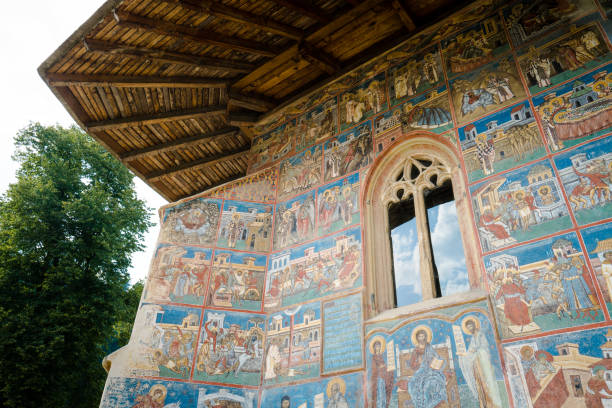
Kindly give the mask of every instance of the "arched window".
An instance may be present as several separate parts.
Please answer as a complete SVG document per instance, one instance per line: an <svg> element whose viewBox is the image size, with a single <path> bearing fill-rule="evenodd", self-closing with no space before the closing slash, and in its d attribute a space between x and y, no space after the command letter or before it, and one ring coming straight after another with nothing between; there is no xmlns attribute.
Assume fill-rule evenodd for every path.
<svg viewBox="0 0 612 408"><path fill-rule="evenodd" d="M420 282L414 282L421 285L422 299L426 300L442 296L436 281L436 272L426 209L449 195L454 198L465 255L467 273L471 289L480 287L480 274L478 242L470 222L470 211L466 185L455 149L435 135L420 134L415 136L408 136L394 144L376 160L367 177L363 199L366 282L370 316L395 307L396 301L390 232L392 228L401 220L402 214L412 215L415 220L418 239L419 269Z"/></svg>

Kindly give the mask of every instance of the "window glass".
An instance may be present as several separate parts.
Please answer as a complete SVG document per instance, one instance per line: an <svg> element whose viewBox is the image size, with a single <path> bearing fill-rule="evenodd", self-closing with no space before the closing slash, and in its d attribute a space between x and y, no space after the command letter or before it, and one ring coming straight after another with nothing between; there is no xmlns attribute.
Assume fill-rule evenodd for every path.
<svg viewBox="0 0 612 408"><path fill-rule="evenodd" d="M467 269L465 263L465 258L461 235L458 222L454 200L427 209L431 241L435 263L437 269L441 292L442 296L468 291L469 287Z"/></svg>
<svg viewBox="0 0 612 408"><path fill-rule="evenodd" d="M450 181L433 190L424 190L424 196L425 206L427 210L427 222L431 248L425 249L431 252L433 261L434 285L438 297L463 292L469 290L469 284L464 252L451 183ZM403 306L422 301L421 272L419 262L419 245L413 197L391 205L389 209L389 220L391 231L392 250L394 269L394 280L396 300L396 306Z"/></svg>
<svg viewBox="0 0 612 408"><path fill-rule="evenodd" d="M393 254L394 272L396 295L396 302L397 306L403 306L418 302L422 300L422 293L419 266L419 250L416 226L416 219L412 218L411 220L394 228L391 233Z"/></svg>

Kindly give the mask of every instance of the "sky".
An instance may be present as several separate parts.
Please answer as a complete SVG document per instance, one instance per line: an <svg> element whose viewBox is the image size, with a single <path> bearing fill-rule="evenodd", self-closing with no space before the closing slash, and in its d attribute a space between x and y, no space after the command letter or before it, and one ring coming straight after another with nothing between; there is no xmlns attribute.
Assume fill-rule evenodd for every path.
<svg viewBox="0 0 612 408"><path fill-rule="evenodd" d="M443 296L467 291L469 287L463 247L456 242L462 242L454 200L427 210L430 226L432 244ZM394 265L398 307L422 300L422 290L420 285L419 266L419 252L415 218L393 229L392 238Z"/></svg>
<svg viewBox="0 0 612 408"><path fill-rule="evenodd" d="M52 93L37 73L38 66L50 55L85 21L103 4L104 0L62 0L44 1L4 2L3 7L3 20L0 26L0 50L4 63L0 65L0 89L4 90L0 102L0 154L0 193L4 193L10 183L16 182L15 173L18 166L11 158L14 151L13 138L17 131L25 127L31 122L39 122L44 125L53 125L58 124L67 127L75 123L65 109ZM146 250L133 255L130 273L132 283L145 277L154 252L156 239L159 231L157 209L167 202L135 176L135 183L138 196L154 209L152 220L157 224L149 230L145 237Z"/></svg>

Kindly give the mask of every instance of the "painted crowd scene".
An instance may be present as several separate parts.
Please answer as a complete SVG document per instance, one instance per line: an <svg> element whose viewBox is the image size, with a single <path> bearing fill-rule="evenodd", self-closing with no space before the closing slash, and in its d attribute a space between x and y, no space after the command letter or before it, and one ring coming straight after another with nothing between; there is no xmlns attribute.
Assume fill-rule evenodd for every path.
<svg viewBox="0 0 612 408"><path fill-rule="evenodd" d="M434 28L418 32L397 46L286 106L253 126L246 176L161 208L159 234L130 343L112 365L102 408L484 408L612 408L612 141L612 6L605 0L478 1ZM456 158L453 177L463 180L465 189L453 186L454 200L468 210L460 218L463 236L473 235L469 291L376 314L377 294L367 285L378 285L387 271L374 270L366 248L370 225L365 217L375 199L366 195L375 173L396 147L417 138L441 142ZM393 254L418 275L420 254ZM431 236L447 233L431 219Z"/></svg>

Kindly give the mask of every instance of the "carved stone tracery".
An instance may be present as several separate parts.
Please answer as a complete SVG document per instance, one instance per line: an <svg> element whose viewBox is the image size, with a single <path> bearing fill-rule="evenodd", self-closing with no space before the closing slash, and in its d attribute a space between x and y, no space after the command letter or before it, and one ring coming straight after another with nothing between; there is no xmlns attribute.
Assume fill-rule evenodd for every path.
<svg viewBox="0 0 612 408"><path fill-rule="evenodd" d="M365 274L368 309L368 316L372 317L394 307L395 289L393 282L393 258L390 235L391 231L389 209L391 205L407 199L413 199L419 246L421 286L424 302L437 296L434 281L429 229L425 201L427 192L443 186L446 182L451 181L466 258L466 265L471 288L481 287L480 255L477 237L470 223L471 216L466 182L460 168L460 163L455 149L442 142L436 134L412 135L391 147L376 159L365 180L363 203L364 218L363 231L366 269Z"/></svg>
<svg viewBox="0 0 612 408"><path fill-rule="evenodd" d="M385 206L407 199L413 196L417 193L422 194L424 190L432 190L443 185L444 182L451 179L450 168L435 157L425 154L415 154L408 157L390 173L393 175L387 181L387 185L384 191L382 199Z"/></svg>

